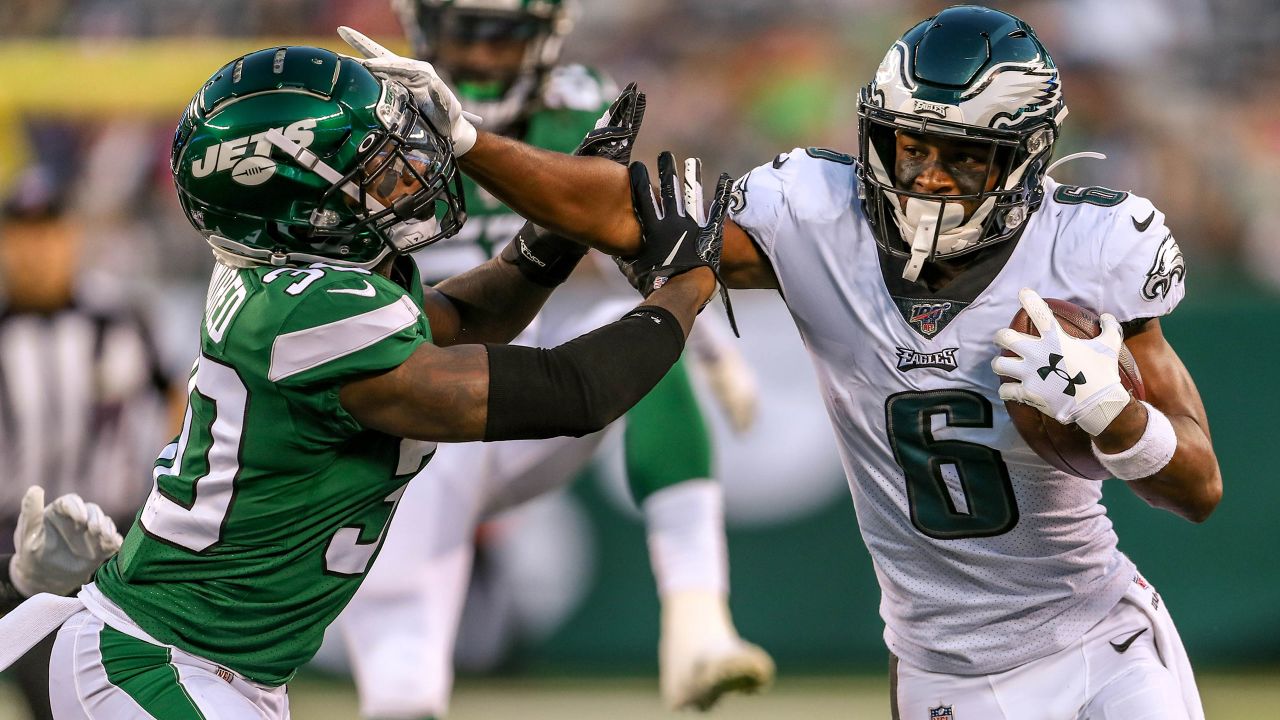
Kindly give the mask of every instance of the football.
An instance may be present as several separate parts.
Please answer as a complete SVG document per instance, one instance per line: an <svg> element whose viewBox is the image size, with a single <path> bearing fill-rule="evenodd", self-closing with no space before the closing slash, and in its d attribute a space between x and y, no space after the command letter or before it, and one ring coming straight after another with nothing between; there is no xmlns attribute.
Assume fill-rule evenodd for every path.
<svg viewBox="0 0 1280 720"><path fill-rule="evenodd" d="M1031 406L1007 400L1005 405L1011 419L1024 441L1045 461L1063 471L1082 478L1101 480L1109 478L1110 474L1097 460L1091 451L1091 437L1076 425L1064 425ZM1044 299L1059 324L1068 335L1080 338L1092 338L1100 335L1101 329L1098 315L1092 311L1064 300L1048 298ZM1122 384L1136 398L1145 400L1145 393L1137 365L1128 349L1122 343L1119 354L1119 367ZM1025 334L1039 336L1025 309L1019 309L1008 327ZM1005 350L1002 355L1013 356L1012 352Z"/></svg>

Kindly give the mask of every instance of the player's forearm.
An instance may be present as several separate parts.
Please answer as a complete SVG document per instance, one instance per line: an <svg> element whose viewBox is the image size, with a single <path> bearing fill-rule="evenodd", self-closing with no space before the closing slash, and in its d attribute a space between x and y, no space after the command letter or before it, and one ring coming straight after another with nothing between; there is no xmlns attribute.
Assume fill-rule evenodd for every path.
<svg viewBox="0 0 1280 720"><path fill-rule="evenodd" d="M399 437L447 442L541 438L563 435L584 435L604 428L647 394L678 359L695 315L714 290L714 280L709 270L702 268L675 277L626 317L553 349L468 344L444 349L427 343L418 348L402 365L387 373L349 383L340 390L341 405L362 425Z"/></svg>
<svg viewBox="0 0 1280 720"><path fill-rule="evenodd" d="M458 160L464 172L518 214L549 230L612 255L633 255L640 250L640 229L632 210L627 172L624 166L602 158L580 157L539 149L502 136L481 132L475 146Z"/></svg>
<svg viewBox="0 0 1280 720"><path fill-rule="evenodd" d="M455 313L456 325L450 328L447 335L438 335L433 324L433 341L440 346L474 343L508 343L520 333L540 310L551 293L551 289L529 281L512 265L499 258L494 258L473 269L448 279L435 286L435 290L447 299Z"/></svg>
<svg viewBox="0 0 1280 720"><path fill-rule="evenodd" d="M651 305L663 308L677 318L687 340L699 311L705 304L716 288L715 279L710 269L703 267L675 276L661 288L653 293L645 300L644 305Z"/></svg>
<svg viewBox="0 0 1280 720"><path fill-rule="evenodd" d="M1177 437L1177 446L1172 458L1164 468L1151 477L1129 482L1131 489L1151 506L1165 509L1193 522L1204 522L1218 505L1222 494L1222 478L1216 457L1209 439L1198 423L1192 417L1167 415ZM1099 449L1106 450L1099 442Z"/></svg>

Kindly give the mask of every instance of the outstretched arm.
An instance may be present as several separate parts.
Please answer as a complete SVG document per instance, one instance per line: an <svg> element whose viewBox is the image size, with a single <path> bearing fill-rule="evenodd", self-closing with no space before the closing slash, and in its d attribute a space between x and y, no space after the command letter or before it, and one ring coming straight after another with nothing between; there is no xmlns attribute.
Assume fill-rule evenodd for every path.
<svg viewBox="0 0 1280 720"><path fill-rule="evenodd" d="M506 137L480 132L473 148L459 159L459 164L468 175L518 214L541 226L612 255L628 256L637 254L641 246L640 227L633 212L626 167L604 159L570 156L536 148Z"/></svg>
<svg viewBox="0 0 1280 720"><path fill-rule="evenodd" d="M514 439L587 434L603 428L650 391L677 360L695 316L715 288L714 276L707 268L698 268L674 277L626 317L551 350L497 345L462 345L446 348L423 344L401 365L387 373L346 384L339 393L344 408L364 426L400 437L447 442Z"/></svg>
<svg viewBox="0 0 1280 720"><path fill-rule="evenodd" d="M542 226L611 255L630 258L642 250L642 233L633 208L627 172L622 166L595 158L580 158L534 148L512 139L481 132L473 149L458 160L464 171L492 194L521 215ZM777 289L778 282L771 265L745 232L730 219L725 222L721 275L727 286L734 288Z"/></svg>
<svg viewBox="0 0 1280 720"><path fill-rule="evenodd" d="M364 57L365 66L375 74L406 84L436 127L447 130L462 170L518 214L548 230L616 256L633 257L642 251L641 230L632 210L628 175L620 166L626 165L644 113L644 96L631 84L597 126L596 138L590 133L577 153L602 157L574 157L539 149L505 137L478 131L454 94L427 62L400 57L353 29L341 27L338 34ZM741 229L730 221L725 226L722 275L731 287L775 288L778 282L768 262ZM593 152L583 151L594 144Z"/></svg>
<svg viewBox="0 0 1280 720"><path fill-rule="evenodd" d="M531 322L552 292L552 288L529 281L513 264L498 256L470 270L424 289L424 311L430 322L433 343L440 347L467 344L510 342Z"/></svg>

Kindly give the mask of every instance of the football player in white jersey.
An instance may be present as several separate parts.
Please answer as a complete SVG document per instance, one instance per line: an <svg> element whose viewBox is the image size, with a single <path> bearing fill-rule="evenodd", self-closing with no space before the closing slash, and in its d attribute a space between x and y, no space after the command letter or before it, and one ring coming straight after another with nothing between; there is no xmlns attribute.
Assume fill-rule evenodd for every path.
<svg viewBox="0 0 1280 720"><path fill-rule="evenodd" d="M1149 201L1127 192L1060 185L1047 175L1065 108L1058 70L1029 25L1003 12L959 5L919 23L895 43L859 99L860 145L857 157L814 148L786 153L740 178L724 238L722 276L730 287L779 289L816 365L863 533L881 585L885 638L891 654L894 718L1203 718L1191 668L1162 599L1122 552L1100 501L1102 484L1058 471L1031 451L1010 422L1002 400L1020 401L1090 433L1099 463L1150 504L1200 523L1221 498L1221 479L1202 403L1187 370L1162 334L1160 320L1182 300L1185 266L1163 216ZM679 234L660 230L686 221L678 213L649 210L648 173L633 163L630 189L618 165L538 153L483 131L460 165L498 198L529 219L620 256L661 252L654 239L666 237L675 255ZM1090 341L1065 337L1040 298L1057 297L1102 313L1102 335ZM1134 400L1120 385L1116 354L1122 336L1144 375L1146 402ZM423 74L442 100L440 115L459 134L472 130L442 82ZM674 160L666 153L659 159L661 203L669 208L680 189ZM1021 335L1005 328L1020 306L1027 309L1042 336ZM686 188L698 185L692 165L685 173ZM1003 347L1016 354L992 364Z"/></svg>

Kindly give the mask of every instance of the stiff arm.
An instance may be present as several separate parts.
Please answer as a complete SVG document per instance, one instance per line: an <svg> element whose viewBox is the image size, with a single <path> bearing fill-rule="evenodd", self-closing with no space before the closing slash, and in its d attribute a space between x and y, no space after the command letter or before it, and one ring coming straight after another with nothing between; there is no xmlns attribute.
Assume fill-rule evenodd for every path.
<svg viewBox="0 0 1280 720"><path fill-rule="evenodd" d="M458 159L464 172L518 214L555 233L568 237L611 255L626 257L639 253L642 242L641 229L633 210L628 175L625 167L601 158L579 157L538 149L512 139L480 131L474 148ZM725 222L721 274L728 286L738 288L778 288L777 279L770 264L744 230L730 219Z"/></svg>

